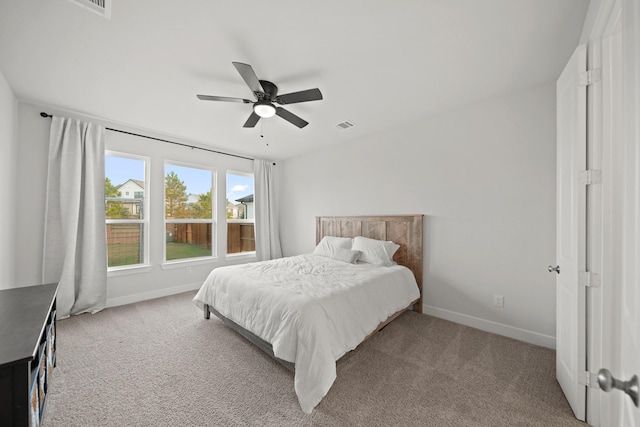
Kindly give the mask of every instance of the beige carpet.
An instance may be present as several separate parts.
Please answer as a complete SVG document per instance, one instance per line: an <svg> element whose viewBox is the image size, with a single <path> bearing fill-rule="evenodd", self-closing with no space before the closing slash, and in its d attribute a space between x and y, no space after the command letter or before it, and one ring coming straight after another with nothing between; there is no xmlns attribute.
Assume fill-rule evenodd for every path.
<svg viewBox="0 0 640 427"><path fill-rule="evenodd" d="M44 418L44 427L101 426L490 426L587 426L575 419L555 380L553 351L477 330L425 315L408 312L337 363L338 378L328 394L310 416L300 410L293 388L293 375L213 316L210 320L203 319L202 313L191 301L195 291L183 294L105 310L95 315L86 314L59 321L57 366L53 373Z"/></svg>

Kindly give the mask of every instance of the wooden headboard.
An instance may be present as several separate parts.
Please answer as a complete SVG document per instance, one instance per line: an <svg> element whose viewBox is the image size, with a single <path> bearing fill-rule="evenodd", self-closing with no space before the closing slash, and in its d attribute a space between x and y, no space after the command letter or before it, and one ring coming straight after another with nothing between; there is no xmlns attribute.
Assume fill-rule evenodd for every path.
<svg viewBox="0 0 640 427"><path fill-rule="evenodd" d="M413 272L420 291L420 298L414 306L414 311L422 313L423 299L422 285L423 273L423 215L385 215L381 216L322 216L316 217L316 245L325 236L350 237L361 236L381 240L390 240L400 245L393 259L399 264L407 267Z"/></svg>

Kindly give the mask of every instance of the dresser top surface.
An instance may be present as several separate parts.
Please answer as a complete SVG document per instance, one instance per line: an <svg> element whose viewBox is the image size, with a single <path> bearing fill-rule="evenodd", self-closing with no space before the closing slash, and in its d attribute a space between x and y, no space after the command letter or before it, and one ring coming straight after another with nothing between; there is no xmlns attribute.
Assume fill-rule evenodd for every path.
<svg viewBox="0 0 640 427"><path fill-rule="evenodd" d="M38 347L39 341L46 324L58 287L58 283L0 290L0 367L34 357Z"/></svg>

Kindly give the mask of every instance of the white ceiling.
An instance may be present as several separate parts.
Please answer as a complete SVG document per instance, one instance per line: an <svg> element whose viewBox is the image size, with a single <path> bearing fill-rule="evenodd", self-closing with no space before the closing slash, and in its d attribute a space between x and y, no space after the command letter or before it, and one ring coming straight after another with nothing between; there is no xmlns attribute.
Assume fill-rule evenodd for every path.
<svg viewBox="0 0 640 427"><path fill-rule="evenodd" d="M420 120L426 115L556 79L577 43L589 0L365 0L331 1L114 0L110 21L67 0L0 0L0 68L19 99L77 112L230 151L277 160L292 157ZM196 94L251 98L251 93L231 62L251 63L259 78L277 83L280 94L319 87L325 100L292 105L285 107L311 123L301 130L278 117L262 120L253 130L241 127L252 110L249 104L199 101ZM346 120L357 125L347 130L338 130L335 125Z"/></svg>

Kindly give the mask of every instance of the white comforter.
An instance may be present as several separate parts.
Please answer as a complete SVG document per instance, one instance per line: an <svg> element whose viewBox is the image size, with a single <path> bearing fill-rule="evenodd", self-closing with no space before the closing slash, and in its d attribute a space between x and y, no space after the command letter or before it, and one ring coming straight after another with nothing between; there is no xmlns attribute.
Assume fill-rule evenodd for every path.
<svg viewBox="0 0 640 427"><path fill-rule="evenodd" d="M194 302L201 308L207 303L223 315L271 344L276 357L295 364L295 389L302 410L309 414L326 394L336 378L336 360L355 347L383 321L419 298L419 292L414 276L408 268L400 266L384 267L361 263L351 264L312 254L308 254L274 260L216 268L212 271L195 297Z"/></svg>

